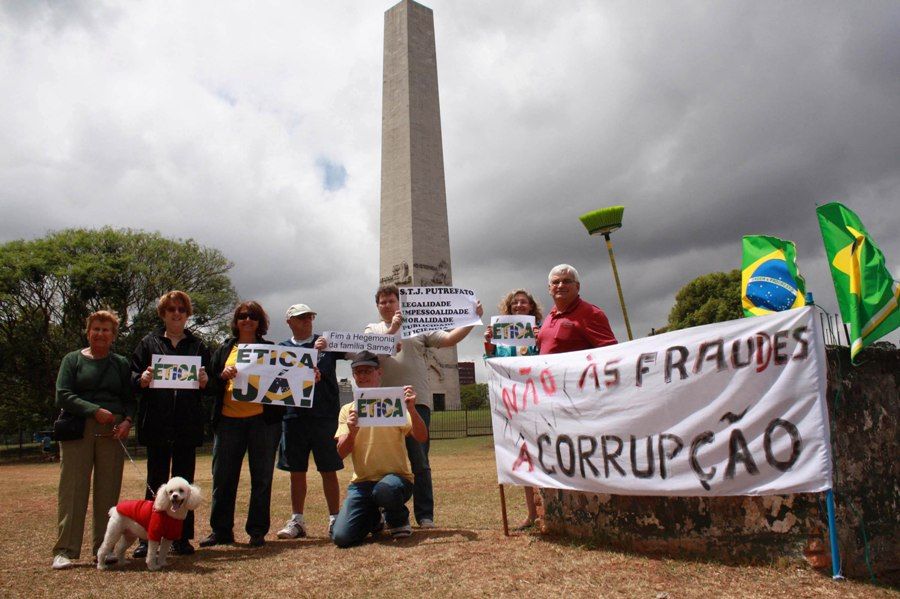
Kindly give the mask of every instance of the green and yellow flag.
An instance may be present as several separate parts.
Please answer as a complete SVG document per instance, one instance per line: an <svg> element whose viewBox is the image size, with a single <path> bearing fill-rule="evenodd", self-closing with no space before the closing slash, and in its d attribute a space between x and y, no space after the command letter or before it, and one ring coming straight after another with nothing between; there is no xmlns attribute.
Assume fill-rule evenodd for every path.
<svg viewBox="0 0 900 599"><path fill-rule="evenodd" d="M900 297L900 284L894 280L885 263L884 256L868 234L863 224L854 213L839 203L831 203L817 208L818 217L842 318L851 327L851 357L853 361L861 350L900 326L900 309L897 302Z"/></svg>
<svg viewBox="0 0 900 599"><path fill-rule="evenodd" d="M743 237L742 278L741 284L743 312L746 317L764 315L804 306L805 302L805 282L796 264L796 251L793 242L769 236L754 235Z"/></svg>

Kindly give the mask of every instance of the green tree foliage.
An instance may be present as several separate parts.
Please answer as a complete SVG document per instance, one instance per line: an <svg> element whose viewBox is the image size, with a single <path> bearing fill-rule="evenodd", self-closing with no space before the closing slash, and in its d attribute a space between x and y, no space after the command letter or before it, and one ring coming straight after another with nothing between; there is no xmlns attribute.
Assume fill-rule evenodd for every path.
<svg viewBox="0 0 900 599"><path fill-rule="evenodd" d="M707 324L742 318L743 314L741 306L741 271L737 269L727 272L715 272L698 277L683 287L676 295L676 302L669 314L667 327L668 331Z"/></svg>
<svg viewBox="0 0 900 599"><path fill-rule="evenodd" d="M159 323L155 305L162 294L173 289L181 289L191 296L194 309L193 329L210 338L221 332L236 301L236 295L227 273L233 265L217 250L204 247L192 240L169 240L156 233L106 228L98 230L72 229L53 233L41 239L27 241L19 240L0 245L0 429L10 431L39 422L45 425L52 420L56 376L60 360L68 352L85 346L84 328L87 315L98 309L109 308L120 316L120 331L114 351L128 356L142 337Z"/></svg>
<svg viewBox="0 0 900 599"><path fill-rule="evenodd" d="M460 386L460 398L462 409L472 410L482 408L488 406L488 388L487 384L481 383L475 383L477 384L465 385Z"/></svg>

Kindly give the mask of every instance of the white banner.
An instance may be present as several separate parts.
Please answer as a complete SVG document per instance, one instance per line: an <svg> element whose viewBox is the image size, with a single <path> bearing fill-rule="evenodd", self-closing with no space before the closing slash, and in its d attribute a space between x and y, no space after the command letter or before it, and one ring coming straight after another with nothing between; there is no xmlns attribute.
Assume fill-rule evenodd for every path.
<svg viewBox="0 0 900 599"><path fill-rule="evenodd" d="M153 354L151 358L152 376L149 388L195 389L199 389L199 375L201 367L201 356L185 356Z"/></svg>
<svg viewBox="0 0 900 599"><path fill-rule="evenodd" d="M327 331L322 334L327 343L327 351L355 352L368 351L376 354L389 355L395 355L398 339L396 335L369 334L364 333Z"/></svg>
<svg viewBox="0 0 900 599"><path fill-rule="evenodd" d="M473 291L459 288L433 286L435 287L399 287L400 308L403 318L401 337L405 339L431 331L447 330L463 326L482 324L481 318L476 314L477 299Z"/></svg>
<svg viewBox="0 0 900 599"><path fill-rule="evenodd" d="M811 306L774 314L685 329L603 348L563 354L489 359L490 397L499 483L628 495L716 496L725 495L758 495L823 491L833 486L826 396L824 342Z"/></svg>
<svg viewBox="0 0 900 599"><path fill-rule="evenodd" d="M535 335L536 320L534 316L502 315L490 317L491 329L492 336L491 343L495 345L522 346L532 346L536 344Z"/></svg>
<svg viewBox="0 0 900 599"><path fill-rule="evenodd" d="M291 346L263 344L238 344L236 363L238 373L234 381L232 396L236 401L270 404L308 408L312 408L314 397L315 374L313 367L317 361L317 350Z"/></svg>
<svg viewBox="0 0 900 599"><path fill-rule="evenodd" d="M404 402L404 387L383 387L379 388L354 388L354 399L359 427L403 426L407 424L406 408Z"/></svg>

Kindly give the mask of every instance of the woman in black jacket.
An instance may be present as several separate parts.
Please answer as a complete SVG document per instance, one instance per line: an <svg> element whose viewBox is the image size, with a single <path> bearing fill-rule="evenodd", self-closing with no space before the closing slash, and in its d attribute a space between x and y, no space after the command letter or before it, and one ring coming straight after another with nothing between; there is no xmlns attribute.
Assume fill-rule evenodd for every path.
<svg viewBox="0 0 900 599"><path fill-rule="evenodd" d="M158 301L157 312L163 322L163 326L145 336L134 351L131 366L134 385L139 388L140 396L137 427L139 442L147 448L147 484L146 499L152 499L151 489L156 490L172 476L180 476L193 483L197 449L203 442L204 425L207 420L201 401L201 393L208 383L209 352L201 339L184 327L192 314L192 302L187 294L178 290L165 293ZM152 359L153 355L178 356L200 356L202 366L198 374L200 389L181 389L151 388L152 374ZM190 541L194 535L194 515L191 510L184 522L182 538L173 543L172 548L175 553L185 555L195 553ZM146 557L147 541L141 541L133 557Z"/></svg>
<svg viewBox="0 0 900 599"><path fill-rule="evenodd" d="M215 434L212 460L213 480L213 492L210 521L212 533L199 544L203 547L234 543L233 531L236 496L244 454L248 456L251 480L251 493L245 530L250 537L250 547L259 547L265 544L264 538L270 527L270 502L276 450L280 440L284 407L235 400L232 395L234 378L237 374L236 364L237 344L272 343L262 337L268 330L269 319L262 307L255 301L247 301L237 305L231 325L233 335L215 352L211 361L211 389L215 394L215 404L213 412L213 427Z"/></svg>

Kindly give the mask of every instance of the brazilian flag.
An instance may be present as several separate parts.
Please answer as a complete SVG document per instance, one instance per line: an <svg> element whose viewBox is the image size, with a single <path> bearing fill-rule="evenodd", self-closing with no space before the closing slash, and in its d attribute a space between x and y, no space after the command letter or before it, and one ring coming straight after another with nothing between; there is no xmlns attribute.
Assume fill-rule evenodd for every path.
<svg viewBox="0 0 900 599"><path fill-rule="evenodd" d="M743 237L742 279L741 284L744 315L748 317L768 314L804 306L805 302L805 282L796 264L796 251L793 242L769 236L754 235Z"/></svg>
<svg viewBox="0 0 900 599"><path fill-rule="evenodd" d="M900 326L900 310L897 305L900 294L900 284L894 280L886 266L884 256L867 232L857 215L839 203L831 203L817 208L817 214L833 279L842 319L851 325L851 358L853 362L861 350Z"/></svg>

